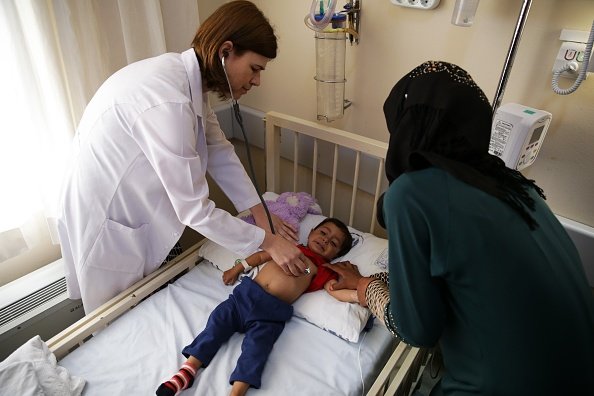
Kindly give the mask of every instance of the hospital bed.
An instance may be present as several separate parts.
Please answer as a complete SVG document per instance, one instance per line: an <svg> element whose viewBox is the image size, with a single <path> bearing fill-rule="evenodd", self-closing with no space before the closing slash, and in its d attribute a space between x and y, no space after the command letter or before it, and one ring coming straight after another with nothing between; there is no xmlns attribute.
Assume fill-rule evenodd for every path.
<svg viewBox="0 0 594 396"><path fill-rule="evenodd" d="M47 341L47 345L70 374L87 380L84 395L107 394L153 394L160 383L170 378L184 360L179 351L203 328L209 314L215 306L229 295L232 288L221 281L222 269L231 259L228 252L210 241L202 240L174 260L120 294L79 321ZM254 395L359 395L410 394L426 361L426 353L396 340L379 321L368 318L368 311L354 304L336 302L324 290L302 296L295 304L295 314L276 343L264 371L261 389L249 391ZM364 276L381 270L387 256L387 240L376 236L375 202L383 187L383 170L387 144L330 127L273 112L266 113L266 188L268 197L284 191L306 191L317 198L325 215L338 217L347 222L356 236L357 243L346 258L359 265ZM209 367L200 371L193 386L184 395L225 395L230 389L228 379L241 350L242 335L236 334L217 354ZM306 235L310 227L318 223L319 217L308 214L301 224L300 234Z"/></svg>

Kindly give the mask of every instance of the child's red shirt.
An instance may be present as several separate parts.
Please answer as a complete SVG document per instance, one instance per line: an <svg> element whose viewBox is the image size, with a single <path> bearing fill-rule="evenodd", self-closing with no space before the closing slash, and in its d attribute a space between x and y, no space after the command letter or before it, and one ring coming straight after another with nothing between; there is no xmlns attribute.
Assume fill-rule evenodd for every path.
<svg viewBox="0 0 594 396"><path fill-rule="evenodd" d="M337 274L333 271L323 266L323 264L327 263L326 259L311 250L307 247L302 245L298 245L298 248L318 267L317 273L312 280L308 288L305 292L311 292L319 290L323 288L326 282L332 279L338 279Z"/></svg>

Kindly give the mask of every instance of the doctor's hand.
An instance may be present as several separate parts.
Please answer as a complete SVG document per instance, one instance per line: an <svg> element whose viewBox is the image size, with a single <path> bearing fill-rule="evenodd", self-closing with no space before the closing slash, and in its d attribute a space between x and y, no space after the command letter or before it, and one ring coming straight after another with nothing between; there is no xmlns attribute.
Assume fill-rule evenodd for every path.
<svg viewBox="0 0 594 396"><path fill-rule="evenodd" d="M291 242L296 243L298 242L298 234L294 228L289 224L285 222L279 217L276 215L271 213L271 218L274 229L275 234L276 234ZM250 207L250 211L254 217L256 225L262 228L266 231L270 231L270 224L264 208L263 209L262 203L251 208Z"/></svg>
<svg viewBox="0 0 594 396"><path fill-rule="evenodd" d="M309 267L305 262L305 257L301 251L297 247L294 243L287 240L278 235L267 232L261 247L262 249L269 253L272 258L287 275L294 276L301 276L306 274L305 270Z"/></svg>
<svg viewBox="0 0 594 396"><path fill-rule="evenodd" d="M274 228L276 234L291 242L296 243L298 242L298 235L296 231L293 226L285 222L279 217L273 214L271 214L272 221Z"/></svg>
<svg viewBox="0 0 594 396"><path fill-rule="evenodd" d="M338 274L338 280L330 286L330 290L337 290L346 289L355 290L357 289L357 285L362 276L359 271L357 266L347 261L331 264L327 263L323 265Z"/></svg>

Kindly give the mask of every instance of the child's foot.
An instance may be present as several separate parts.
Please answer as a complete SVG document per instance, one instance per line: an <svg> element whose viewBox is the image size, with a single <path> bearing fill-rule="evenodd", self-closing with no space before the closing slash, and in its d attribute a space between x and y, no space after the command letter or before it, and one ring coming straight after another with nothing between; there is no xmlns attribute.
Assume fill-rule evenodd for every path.
<svg viewBox="0 0 594 396"><path fill-rule="evenodd" d="M174 385L170 385L168 380L168 382L162 383L159 387L156 392L156 395L161 396L174 396L176 393L175 389L170 388Z"/></svg>
<svg viewBox="0 0 594 396"><path fill-rule="evenodd" d="M162 396L172 396L177 395L180 391L188 388L193 385L194 380L197 370L189 364L183 364L179 371L173 375L171 379L161 384L157 390L155 395Z"/></svg>

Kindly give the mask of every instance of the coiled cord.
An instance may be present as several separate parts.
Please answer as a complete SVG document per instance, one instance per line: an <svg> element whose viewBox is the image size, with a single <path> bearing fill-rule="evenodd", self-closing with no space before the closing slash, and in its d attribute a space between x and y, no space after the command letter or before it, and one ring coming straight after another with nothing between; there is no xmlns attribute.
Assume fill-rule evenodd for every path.
<svg viewBox="0 0 594 396"><path fill-rule="evenodd" d="M563 72L571 70L576 70L577 66L577 62L568 62L558 70L554 71L552 81L551 83L553 91L557 94L562 95L567 95L575 92L582 82L586 77L586 75L594 41L594 20L593 22L584 54L584 62L576 80L572 86L566 89L559 88L558 81L559 77Z"/></svg>

